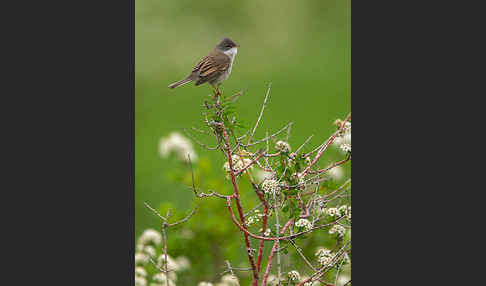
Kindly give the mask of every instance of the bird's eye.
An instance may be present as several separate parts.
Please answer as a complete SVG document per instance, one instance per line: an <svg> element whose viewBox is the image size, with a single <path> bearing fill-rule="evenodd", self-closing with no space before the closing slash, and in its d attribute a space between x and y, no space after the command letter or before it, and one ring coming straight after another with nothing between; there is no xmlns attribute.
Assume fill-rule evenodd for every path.
<svg viewBox="0 0 486 286"><path fill-rule="evenodd" d="M231 48L231 45L229 44L226 45L227 48Z"/></svg>

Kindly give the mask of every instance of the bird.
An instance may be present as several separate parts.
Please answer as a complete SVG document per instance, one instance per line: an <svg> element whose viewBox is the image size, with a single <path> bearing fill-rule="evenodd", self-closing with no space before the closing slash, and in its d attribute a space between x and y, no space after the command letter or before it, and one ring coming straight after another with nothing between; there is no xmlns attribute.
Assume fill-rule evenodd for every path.
<svg viewBox="0 0 486 286"><path fill-rule="evenodd" d="M234 60L236 56L239 45L229 38L223 38L213 50L197 64L193 68L191 73L185 78L179 81L172 83L167 87L172 89L181 86L190 82L195 82L196 87L197 86L207 82L212 86L216 93L216 95L220 95L218 87L223 81L227 79L231 72Z"/></svg>

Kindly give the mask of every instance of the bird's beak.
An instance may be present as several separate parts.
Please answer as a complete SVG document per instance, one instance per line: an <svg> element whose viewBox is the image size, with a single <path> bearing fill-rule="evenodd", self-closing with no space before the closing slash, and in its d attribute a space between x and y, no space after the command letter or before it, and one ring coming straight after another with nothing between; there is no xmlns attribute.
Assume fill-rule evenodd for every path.
<svg viewBox="0 0 486 286"><path fill-rule="evenodd" d="M238 44L236 44L236 47L240 47L240 45Z"/></svg>

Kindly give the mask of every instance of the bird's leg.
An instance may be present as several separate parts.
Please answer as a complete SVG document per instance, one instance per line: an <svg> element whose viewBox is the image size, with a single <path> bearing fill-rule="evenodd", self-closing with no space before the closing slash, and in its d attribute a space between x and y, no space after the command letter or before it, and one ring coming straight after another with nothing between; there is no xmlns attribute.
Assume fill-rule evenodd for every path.
<svg viewBox="0 0 486 286"><path fill-rule="evenodd" d="M221 94L217 86L212 84L211 85L213 88L215 93L214 100L216 103L219 102L219 98Z"/></svg>

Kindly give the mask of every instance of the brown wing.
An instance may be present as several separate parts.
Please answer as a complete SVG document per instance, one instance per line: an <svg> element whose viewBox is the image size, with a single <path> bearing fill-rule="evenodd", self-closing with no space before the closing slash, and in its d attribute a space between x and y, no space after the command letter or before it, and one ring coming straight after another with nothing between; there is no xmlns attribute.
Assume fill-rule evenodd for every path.
<svg viewBox="0 0 486 286"><path fill-rule="evenodd" d="M227 70L230 64L230 58L223 53L219 52L212 51L209 55L202 59L193 69L192 73L198 75L198 79L195 84L198 85L219 77L223 72Z"/></svg>

